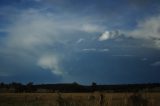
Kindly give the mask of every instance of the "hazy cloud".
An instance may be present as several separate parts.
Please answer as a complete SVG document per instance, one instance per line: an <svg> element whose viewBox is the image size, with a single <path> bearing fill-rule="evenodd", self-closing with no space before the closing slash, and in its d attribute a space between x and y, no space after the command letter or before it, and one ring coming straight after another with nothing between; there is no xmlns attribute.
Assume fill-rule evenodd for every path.
<svg viewBox="0 0 160 106"><path fill-rule="evenodd" d="M10 74L6 72L0 72L0 77L5 77L10 76Z"/></svg>
<svg viewBox="0 0 160 106"><path fill-rule="evenodd" d="M41 2L43 0L34 0L37 2Z"/></svg>
<svg viewBox="0 0 160 106"><path fill-rule="evenodd" d="M143 58L140 60L145 61L149 60L147 59L149 58Z"/></svg>
<svg viewBox="0 0 160 106"><path fill-rule="evenodd" d="M153 66L160 66L160 61L158 61L151 64Z"/></svg>
<svg viewBox="0 0 160 106"><path fill-rule="evenodd" d="M86 40L82 38L81 38L77 40L76 43L80 43Z"/></svg>
<svg viewBox="0 0 160 106"><path fill-rule="evenodd" d="M86 24L82 25L82 29L81 27L82 31L84 31L89 33L98 32L102 32L106 29L104 27L92 24Z"/></svg>
<svg viewBox="0 0 160 106"><path fill-rule="evenodd" d="M108 52L110 50L106 48L102 49L90 48L84 48L86 49L82 49L82 51L87 52Z"/></svg>
<svg viewBox="0 0 160 106"><path fill-rule="evenodd" d="M124 35L129 36L130 36L134 38L143 39L149 40L153 42L155 46L159 48L160 46L160 23L159 25L160 21L160 16L158 15L159 16L155 16L145 19L144 21L140 21L135 29L131 31L127 32L125 32L126 34Z"/></svg>
<svg viewBox="0 0 160 106"><path fill-rule="evenodd" d="M113 55L111 56L122 57L132 57L136 55L126 54L116 54L118 55Z"/></svg>
<svg viewBox="0 0 160 106"><path fill-rule="evenodd" d="M83 49L82 51L87 52L92 52L97 50L94 48L85 48L87 49Z"/></svg>
<svg viewBox="0 0 160 106"><path fill-rule="evenodd" d="M98 51L103 52L108 52L110 50L106 48L105 49L101 49Z"/></svg>
<svg viewBox="0 0 160 106"><path fill-rule="evenodd" d="M12 53L16 53L16 55L19 55L19 53L27 55L32 55L37 61L38 62L34 64L46 69L50 70L56 75L60 75L65 74L60 70L59 65L60 65L59 61L63 55L63 53L61 57L61 54L57 55L57 47L59 51L60 50L65 48L62 47L68 47L67 43L72 40L76 37L80 39L76 43L80 43L84 41L84 38L82 38L78 37L77 32L90 33L94 33L99 32L104 29L101 27L103 26L99 26L92 22L92 20L88 21L87 20L88 23L86 24L86 20L83 18L79 18L78 16L74 16L74 18L72 18L71 14L66 15L60 14L58 15L50 12L46 12L40 11L36 9L29 9L27 10L21 11L17 16L18 18L14 20L7 30L8 35L5 40L5 49L1 50L2 51L10 51L10 55L15 55ZM95 49L84 49L84 51L95 51ZM75 43L71 44L69 45L75 45L73 44ZM45 55L48 54L50 55Z"/></svg>

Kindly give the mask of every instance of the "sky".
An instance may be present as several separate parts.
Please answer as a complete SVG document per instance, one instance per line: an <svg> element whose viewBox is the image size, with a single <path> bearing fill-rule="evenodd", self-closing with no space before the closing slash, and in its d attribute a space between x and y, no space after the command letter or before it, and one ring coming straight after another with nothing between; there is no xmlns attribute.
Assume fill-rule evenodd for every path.
<svg viewBox="0 0 160 106"><path fill-rule="evenodd" d="M0 82L4 82L8 83L15 82L28 83L26 82L43 83L69 83L76 82L82 84L90 84L95 81L98 84L117 84L140 83L160 83L160 0L0 0Z"/></svg>

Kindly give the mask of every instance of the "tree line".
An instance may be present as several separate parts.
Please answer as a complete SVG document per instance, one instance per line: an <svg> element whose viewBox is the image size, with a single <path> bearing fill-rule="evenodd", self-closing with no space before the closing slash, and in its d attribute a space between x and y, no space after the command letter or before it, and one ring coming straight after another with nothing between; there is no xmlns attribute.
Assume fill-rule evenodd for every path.
<svg viewBox="0 0 160 106"><path fill-rule="evenodd" d="M81 85L75 82L71 83L52 84L35 84L32 82L28 82L30 83L25 84L14 82L8 84L1 82L0 85L0 92L3 93L10 92L17 93L26 92L39 93L56 92L89 92L101 91L102 92L137 92L141 91L148 92L160 92L160 83L156 83L140 84L128 84L110 85L99 85L94 82L90 85Z"/></svg>

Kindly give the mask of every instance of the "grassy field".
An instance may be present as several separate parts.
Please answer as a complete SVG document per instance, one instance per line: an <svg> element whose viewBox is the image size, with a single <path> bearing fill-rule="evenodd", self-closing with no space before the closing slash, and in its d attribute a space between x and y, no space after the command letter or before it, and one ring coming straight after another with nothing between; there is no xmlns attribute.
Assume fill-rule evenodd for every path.
<svg viewBox="0 0 160 106"><path fill-rule="evenodd" d="M118 93L104 93L97 92L93 93L1 93L0 96L0 106L160 106L160 93Z"/></svg>

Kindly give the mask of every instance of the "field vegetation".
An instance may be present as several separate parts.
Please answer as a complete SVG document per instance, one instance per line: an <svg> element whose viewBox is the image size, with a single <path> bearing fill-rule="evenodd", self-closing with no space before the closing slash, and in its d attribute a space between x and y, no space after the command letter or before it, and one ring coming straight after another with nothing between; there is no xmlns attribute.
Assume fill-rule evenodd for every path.
<svg viewBox="0 0 160 106"><path fill-rule="evenodd" d="M160 93L118 93L106 93L102 92L84 93L62 93L58 92L56 93L1 93L0 96L0 106L160 106Z"/></svg>

